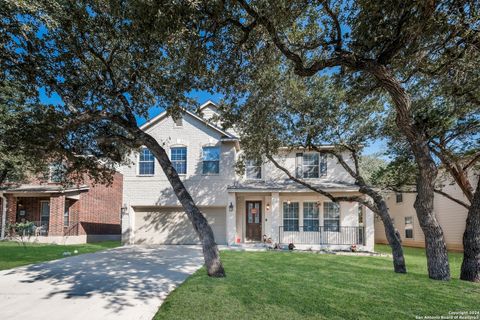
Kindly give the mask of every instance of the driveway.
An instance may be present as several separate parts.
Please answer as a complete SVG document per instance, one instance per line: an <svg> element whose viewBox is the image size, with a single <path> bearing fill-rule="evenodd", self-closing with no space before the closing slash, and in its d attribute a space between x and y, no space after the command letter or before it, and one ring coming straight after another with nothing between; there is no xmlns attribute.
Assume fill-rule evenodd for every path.
<svg viewBox="0 0 480 320"><path fill-rule="evenodd" d="M0 319L46 319L50 320L61 319L79 319L83 320L104 319L151 319L167 295L190 275L200 268L203 262L201 246L175 246L148 247L136 246L123 247L95 253L80 255L45 263L0 271Z"/></svg>

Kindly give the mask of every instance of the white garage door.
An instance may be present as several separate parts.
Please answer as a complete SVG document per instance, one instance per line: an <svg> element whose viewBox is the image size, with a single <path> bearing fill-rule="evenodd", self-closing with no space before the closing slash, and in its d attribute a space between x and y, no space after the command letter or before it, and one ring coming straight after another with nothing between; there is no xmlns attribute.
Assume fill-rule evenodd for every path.
<svg viewBox="0 0 480 320"><path fill-rule="evenodd" d="M182 208L135 208L135 227L134 236L136 244L199 244L200 242L196 233L193 228L192 224L185 213ZM202 208L200 209L207 219L214 232L215 240L217 244L226 244L226 207L220 208Z"/></svg>

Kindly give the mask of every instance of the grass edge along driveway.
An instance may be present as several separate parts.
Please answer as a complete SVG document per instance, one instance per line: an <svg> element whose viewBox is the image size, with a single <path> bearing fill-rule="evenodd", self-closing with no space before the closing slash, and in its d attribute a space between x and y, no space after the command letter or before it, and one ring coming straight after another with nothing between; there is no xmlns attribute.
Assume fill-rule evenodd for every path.
<svg viewBox="0 0 480 320"><path fill-rule="evenodd" d="M74 255L97 252L98 251L120 246L120 241L108 241L93 243L70 245L44 244L27 243L25 248L21 243L12 241L0 241L0 270L10 269L15 267L58 259L65 257L62 253L69 252ZM77 250L78 254L74 254L75 250Z"/></svg>
<svg viewBox="0 0 480 320"><path fill-rule="evenodd" d="M459 280L459 271L462 258L462 253L450 253L450 262L453 279L447 283L428 279L424 249L412 248L404 248L408 274L394 274L391 258L381 257L342 256L295 252L245 252L221 251L221 257L227 272L227 277L221 279L209 278L203 267L167 297L154 319L413 319L417 316L440 316L459 311L480 312L480 285ZM380 245L375 248L381 252L389 252L388 247Z"/></svg>

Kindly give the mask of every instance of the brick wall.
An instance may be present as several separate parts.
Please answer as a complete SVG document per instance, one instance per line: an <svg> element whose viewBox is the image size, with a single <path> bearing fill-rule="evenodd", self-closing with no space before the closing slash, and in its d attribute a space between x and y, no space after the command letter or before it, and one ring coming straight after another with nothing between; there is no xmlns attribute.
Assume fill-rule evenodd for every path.
<svg viewBox="0 0 480 320"><path fill-rule="evenodd" d="M57 195L52 195L50 198L50 212L49 231L49 235L63 235L64 227L64 223L65 197L62 193Z"/></svg>
<svg viewBox="0 0 480 320"><path fill-rule="evenodd" d="M121 230L120 223L121 219L120 216L122 204L123 177L120 173L116 173L113 180L112 184L109 186L97 184L95 186L92 181L87 183L90 187L89 191L81 194L80 199L74 206L73 210L78 210L79 218L81 222L80 234L120 234Z"/></svg>
<svg viewBox="0 0 480 320"><path fill-rule="evenodd" d="M16 198L12 195L6 195L7 203L7 224L10 223L15 223L16 219L16 215L17 203Z"/></svg>

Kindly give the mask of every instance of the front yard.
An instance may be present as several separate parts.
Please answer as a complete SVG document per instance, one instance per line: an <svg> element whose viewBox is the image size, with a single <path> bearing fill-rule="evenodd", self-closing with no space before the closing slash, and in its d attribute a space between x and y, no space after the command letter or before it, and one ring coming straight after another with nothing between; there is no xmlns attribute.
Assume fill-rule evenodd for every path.
<svg viewBox="0 0 480 320"><path fill-rule="evenodd" d="M24 265L58 259L64 257L63 252L69 252L73 255L77 255L73 251L78 250L77 254L90 253L110 248L116 247L120 245L120 241L108 241L96 243L73 245L36 244L27 244L25 249L21 243L11 241L2 241L0 244L0 270L8 269Z"/></svg>
<svg viewBox="0 0 480 320"><path fill-rule="evenodd" d="M427 279L426 262L423 249L405 248L408 271L407 275L393 274L391 258L381 257L361 257L326 255L296 252L243 252L223 251L221 255L227 271L227 277L223 279L212 279L207 277L204 269L198 271L168 297L156 315L155 319L356 319L415 319L415 316L439 316L460 311L480 311L480 285L465 282L458 280L462 255L458 253L451 253L450 260L453 279L449 282L440 282ZM377 251L388 252L388 246L377 246Z"/></svg>

